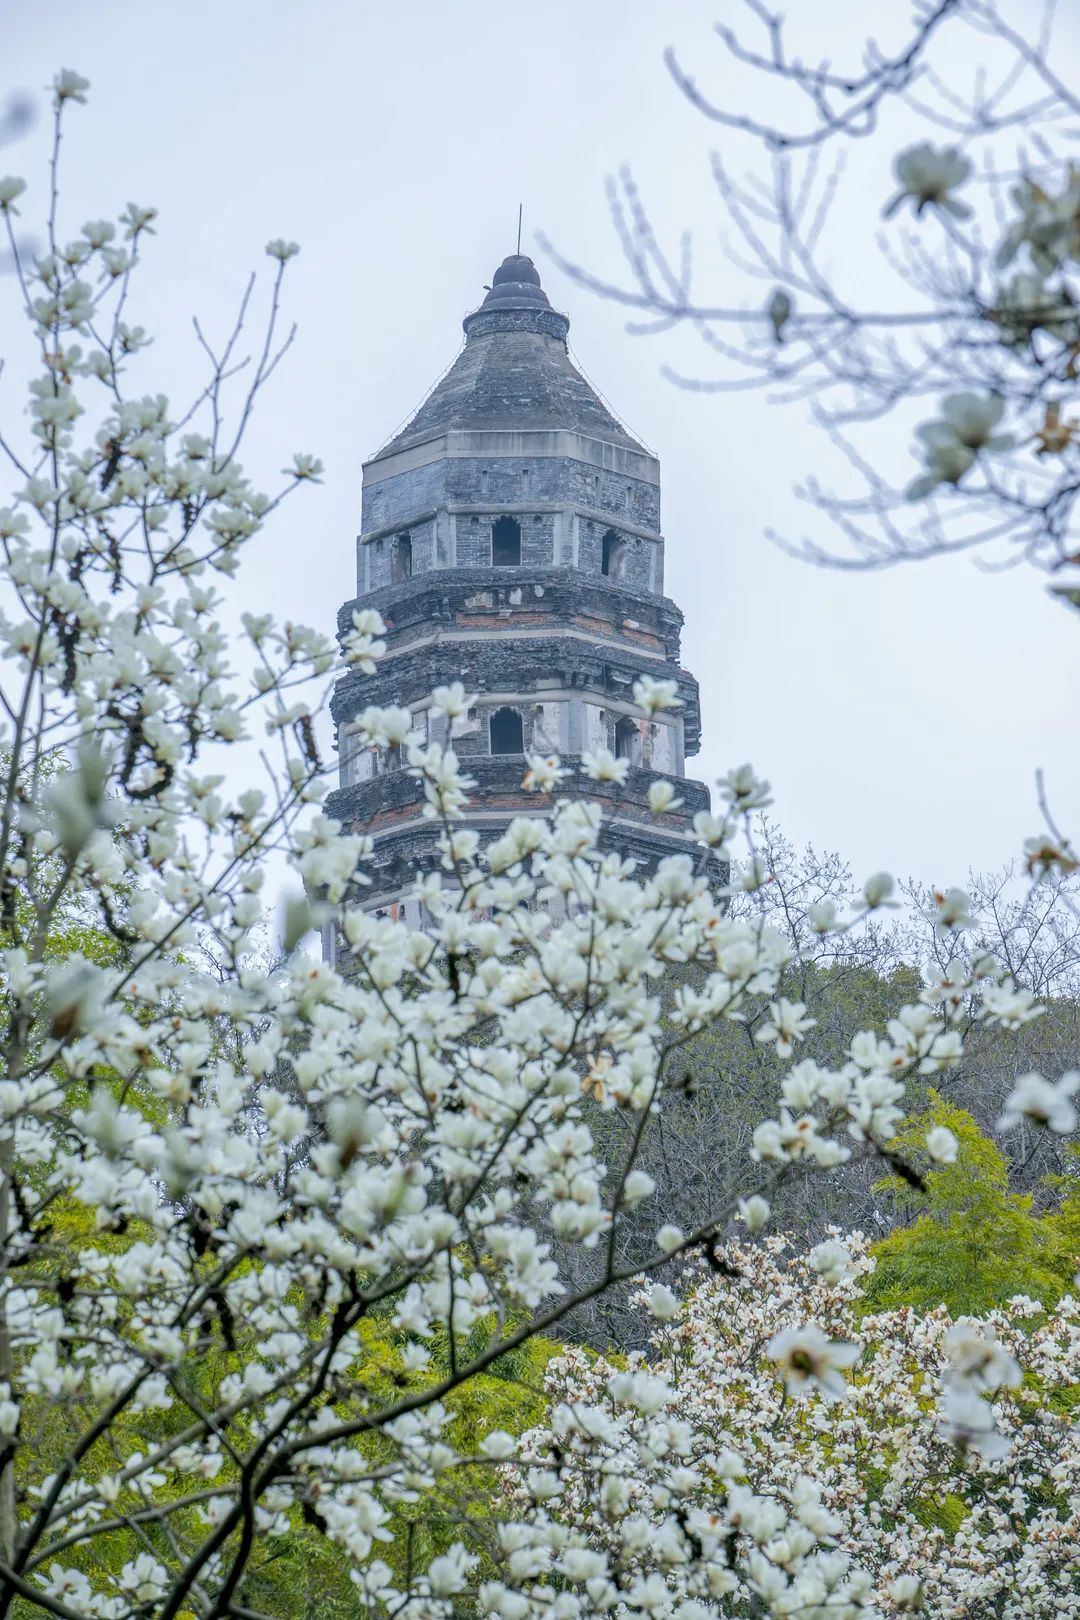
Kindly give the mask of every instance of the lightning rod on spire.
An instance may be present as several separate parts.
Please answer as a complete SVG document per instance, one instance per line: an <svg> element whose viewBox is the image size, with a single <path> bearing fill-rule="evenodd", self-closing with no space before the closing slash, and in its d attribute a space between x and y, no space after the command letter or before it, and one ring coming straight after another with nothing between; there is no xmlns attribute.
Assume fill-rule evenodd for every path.
<svg viewBox="0 0 1080 1620"><path fill-rule="evenodd" d="M523 204L519 202L519 208L517 234L517 245L516 252L520 257Z"/></svg>

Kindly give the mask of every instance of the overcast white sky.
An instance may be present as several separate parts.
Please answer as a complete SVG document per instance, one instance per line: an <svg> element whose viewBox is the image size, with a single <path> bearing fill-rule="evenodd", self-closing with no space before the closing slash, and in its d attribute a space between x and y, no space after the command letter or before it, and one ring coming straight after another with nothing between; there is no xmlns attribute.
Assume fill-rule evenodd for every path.
<svg viewBox="0 0 1080 1620"><path fill-rule="evenodd" d="M633 430L661 455L669 591L687 615L683 660L701 682L705 744L692 773L710 780L749 758L774 781L779 820L795 840L841 850L861 874L883 867L936 882L961 881L968 865L992 867L1038 826L1033 772L1043 765L1060 820L1080 827L1080 752L1075 744L1080 622L1050 601L1035 573L985 576L966 559L872 575L816 571L781 554L763 539L764 528L800 533L807 526L789 487L820 463L823 446L800 411L676 391L658 376L663 361L687 357L667 339L630 338L616 308L570 286L530 244L543 229L570 256L614 275L620 265L603 198L603 176L629 161L664 226L697 225L705 245L720 228L708 181L707 147L715 138L674 92L660 52L670 41L724 95L721 54L710 33L735 0L51 0L49 6L0 5L1 88L40 91L60 64L94 81L90 106L73 110L66 158L68 229L121 208L130 199L156 204L162 213L135 315L159 335L153 384L180 398L199 376L189 316L221 332L249 269L271 235L294 237L304 245L290 273L289 310L299 324L297 344L267 396L256 428L257 456L267 470L285 465L294 449L316 451L328 465L325 485L301 494L261 540L259 560L244 576L242 604L333 629L337 607L353 591L362 463L416 405L460 345L460 322L515 239L517 202L525 201L525 248L534 252L556 307L570 311L571 344L591 377ZM875 13L886 27L906 16L904 0L813 0L820 52L841 51ZM40 180L44 126L1 155L3 168ZM882 198L889 194L888 151L876 159Z"/></svg>

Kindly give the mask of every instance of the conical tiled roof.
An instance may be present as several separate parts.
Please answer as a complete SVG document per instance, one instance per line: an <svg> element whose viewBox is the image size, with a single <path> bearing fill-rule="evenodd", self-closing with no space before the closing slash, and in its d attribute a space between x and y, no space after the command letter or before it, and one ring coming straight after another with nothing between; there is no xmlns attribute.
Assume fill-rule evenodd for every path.
<svg viewBox="0 0 1080 1620"><path fill-rule="evenodd" d="M379 452L377 460L447 431L567 429L647 454L609 410L570 360L566 344L569 318L552 309L532 260L522 255L510 255L497 270L482 306L465 318L466 343L460 355L405 428Z"/></svg>

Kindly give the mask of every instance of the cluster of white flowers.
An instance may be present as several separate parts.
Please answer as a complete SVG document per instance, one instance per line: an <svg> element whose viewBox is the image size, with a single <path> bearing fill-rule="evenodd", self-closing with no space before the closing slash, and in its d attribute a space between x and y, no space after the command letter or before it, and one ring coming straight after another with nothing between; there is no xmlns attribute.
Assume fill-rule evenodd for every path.
<svg viewBox="0 0 1080 1620"><path fill-rule="evenodd" d="M686 1303L651 1314L662 1316L651 1356L634 1355L626 1371L577 1350L549 1364L552 1422L522 1437L520 1458L504 1470L508 1488L519 1501L536 1503L525 1544L530 1550L486 1596L495 1612L514 1616L524 1594L535 1609L545 1578L585 1561L596 1591L629 1615L725 1614L755 1612L889 1616L918 1610L946 1618L989 1612L1006 1619L1080 1614L1076 1553L1080 1530L1080 1433L1066 1412L1080 1364L1080 1303L1069 1296L1053 1312L1021 1297L982 1320L951 1319L943 1308L922 1317L910 1309L870 1315L860 1312L859 1280L872 1265L860 1235L819 1245L806 1260L787 1256L783 1239L721 1251L733 1274L724 1279L689 1277ZM587 1609L575 1588L574 1614Z"/></svg>
<svg viewBox="0 0 1080 1620"><path fill-rule="evenodd" d="M986 313L996 329L996 341L1022 361L1037 359L1036 339L1040 333L1055 340L1054 353L1063 345L1071 356L1080 337L1075 292L1067 274L1080 260L1080 170L1070 167L1062 190L1054 196L1032 177L1024 177L1009 193L1015 216L1004 236L994 262L998 271L1010 265L1023 250L1029 263L996 288ZM1013 449L1017 441L1012 433L998 431L1007 405L1000 393L978 394L969 390L944 397L940 417L916 428L924 470L907 487L907 499L919 501L944 486L956 487L984 456ZM907 200L913 200L917 214L929 207L961 221L970 217L973 210L951 193L972 175L972 163L955 149L937 150L925 142L900 154L894 166L902 187L885 211L890 216ZM1060 456L1075 444L1077 423L1061 418L1061 400L1050 394L1040 406L1045 420L1026 443L1036 446L1036 457ZM1026 411L1039 393L1034 388L1018 401ZM989 493L994 493L994 477L988 470Z"/></svg>
<svg viewBox="0 0 1080 1620"><path fill-rule="evenodd" d="M1080 424L1063 415L1058 369L1070 376L1080 336L1077 271L1080 261L1080 170L1070 164L1058 193L1029 174L1010 189L1009 202L1015 212L995 257L985 263L994 288L971 291L981 317L991 324L994 345L1002 354L1001 364L988 369L993 392L961 392L942 399L940 417L915 429L924 470L907 486L907 501L920 501L942 488L956 489L976 466L983 470L984 480L964 484L968 501L992 502L1001 510L1031 508L1042 498L1048 510L1063 496L1049 493L1055 478L1013 457L1010 464L988 460L1018 446L1015 435L1000 431L1009 393L1017 420L1029 420L1034 402L1041 416L1019 444L1034 450L1036 468L1046 458L1068 457L1077 444ZM942 152L925 142L899 155L894 166L901 185L885 212L889 215L911 200L917 215L929 208L955 220L971 219L973 210L951 193L972 175L973 163L953 148ZM1000 273L1022 254L1025 263L1002 282ZM1075 584L1053 588L1066 601L1075 601ZM1076 561L1065 542L1061 562ZM1035 497L1035 483L1043 487L1043 496ZM953 515L962 514L963 504L956 504ZM1046 372L1046 390L1037 380ZM1072 487L1065 472L1065 492Z"/></svg>
<svg viewBox="0 0 1080 1620"><path fill-rule="evenodd" d="M1051 276L1067 259L1080 260L1080 168L1070 165L1062 190L1055 196L1032 178L1026 177L1013 188L1010 197L1018 216L1004 238L997 256L999 266L1008 266L1022 247L1027 246L1035 271L1041 276Z"/></svg>
<svg viewBox="0 0 1080 1620"><path fill-rule="evenodd" d="M668 1057L699 1029L770 1003L762 1038L793 1058L810 1020L780 989L789 948L767 925L737 917L690 856L669 857L647 881L603 847L600 808L579 798L513 822L486 850L464 820L470 786L451 747L420 744L408 709L366 709L359 727L369 746L401 749L441 835L442 868L416 881L427 924L413 931L360 905L371 842L318 812L327 782L313 727L335 652L321 635L257 615L243 620L251 674L234 674L212 575L229 574L277 500L322 471L314 457L298 456L278 497L255 493L235 459L254 396L276 365L277 288L295 245L271 242L276 281L263 353L226 428L233 342L211 358L211 380L190 411L123 393L127 363L147 335L124 318L151 210L131 205L116 225L96 220L28 266L13 235L14 277L41 354L13 498L0 512L4 564L0 841L0 1121L0 1336L3 1352L0 1584L56 1612L119 1620L246 1612L237 1589L266 1538L314 1521L345 1551L363 1604L446 1620L478 1579L471 1552L456 1544L428 1562L381 1559L394 1512L467 1464L450 1443L444 1396L573 1307L572 1269L555 1254L600 1246L615 1281L618 1226L654 1192L634 1156L670 1084ZM690 1435L666 1419L668 1381L637 1369L611 1391L627 1439L588 1514L623 1523L640 1474L664 1523L659 1537L638 1512L635 1585L549 1506L561 1489L558 1468L539 1466L529 1486L536 1513L501 1529L508 1584L481 1589L480 1604L509 1618L558 1611L666 1611L671 1570L695 1597L683 1616L719 1614L742 1580L780 1613L795 1593L837 1617L861 1613L869 1582L818 1541L837 1532L815 1489L795 1484L784 1508L743 1483L739 1460L694 1461ZM835 1071L804 1060L788 1071L773 1118L759 1123L740 1210L755 1231L768 1221L767 1187L888 1145L901 1117L906 1079L954 1064L962 1052L954 1004L930 990L879 1033L864 1032ZM732 858L769 786L745 765L720 782L721 813L694 823L702 861ZM282 852L307 897L292 907L288 958L272 973L254 955L270 851ZM831 1387L847 1353L805 1331L772 1347L789 1378ZM232 781L207 755L259 724L270 740L266 791ZM696 1232L663 1228L636 1272L708 1245L736 1208L719 1206ZM986 962L960 978L958 1007L988 985L978 1015L1003 1022L1017 1014L1004 974ZM597 1100L634 1120L633 1147L617 1165L602 1159L588 1121ZM371 670L384 650L379 615L359 611L341 639L345 664ZM335 934L336 967L290 949L314 920ZM94 1556L118 1525L137 1540L151 1521L153 1547L123 1560ZM696 971L667 1020L654 987L687 963ZM673 705L671 683L642 680L634 693L644 715ZM724 1510L683 1509L706 1476L726 1481ZM570 767L533 757L525 781L554 787ZM434 693L436 712L459 716L470 700L457 684ZM82 99L86 81L66 72L55 83L57 110ZM611 780L625 763L600 754L582 761L587 777ZM860 916L890 902L891 878L868 882ZM388 1334L374 1370L365 1333L377 1316ZM732 1565L732 1536L754 1544L744 1576ZM940 925L954 927L966 910L948 891ZM566 1450L595 1444L570 1414ZM1035 1118L1035 1088L1026 1081L1015 1109ZM675 1302L654 1288L649 1307L663 1321ZM823 1278L846 1271L842 1256L821 1253ZM657 816L674 805L669 783L650 797ZM8 225L19 187L0 183ZM101 426L83 430L97 392ZM822 932L851 921L821 913Z"/></svg>

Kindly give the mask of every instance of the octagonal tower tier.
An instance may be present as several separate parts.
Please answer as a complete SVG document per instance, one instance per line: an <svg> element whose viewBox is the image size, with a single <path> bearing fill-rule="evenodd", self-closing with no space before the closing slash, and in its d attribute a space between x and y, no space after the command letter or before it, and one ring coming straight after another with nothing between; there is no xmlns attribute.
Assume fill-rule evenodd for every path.
<svg viewBox="0 0 1080 1620"><path fill-rule="evenodd" d="M522 788L525 752L556 753L574 767L582 753L603 746L630 762L625 784L593 783L576 773L558 791L603 802L606 844L649 869L665 854L695 851L688 827L696 810L709 808L708 788L685 777L685 759L700 747L698 684L679 664L681 612L663 593L664 542L660 530L660 473L657 459L631 437L572 363L567 348L568 317L552 309L531 259L514 254L499 267L482 305L464 320L464 349L406 427L365 464L356 597L340 610L343 633L356 606L377 607L387 625L387 652L370 677L352 671L339 682L333 701L340 759L340 785L327 803L329 813L376 842L366 904L393 908L415 922L409 894L416 873L436 863L437 825L424 818L422 792L394 752L362 749L349 725L368 704L406 706L430 740L450 741L476 786L466 820L485 836L496 836L513 816L545 813L551 800ZM633 703L632 684L643 673L677 681L682 706L645 721ZM467 716L451 723L429 713L432 690L456 679L477 697ZM660 776L677 782L682 808L654 820L648 808L648 788Z"/></svg>

